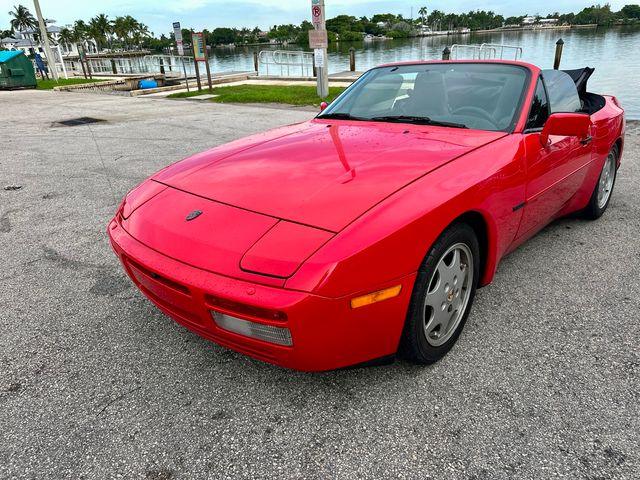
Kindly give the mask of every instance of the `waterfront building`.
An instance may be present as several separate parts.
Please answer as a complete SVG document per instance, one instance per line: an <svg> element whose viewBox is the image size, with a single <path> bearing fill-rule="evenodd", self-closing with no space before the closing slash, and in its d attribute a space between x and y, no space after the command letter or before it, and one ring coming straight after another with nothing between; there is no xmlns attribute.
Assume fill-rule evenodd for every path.
<svg viewBox="0 0 640 480"><path fill-rule="evenodd" d="M26 29L28 30L14 32L12 36L0 39L0 46L6 50L19 50L24 52L26 56L31 56L37 53L46 58L43 44L39 41L40 33L39 29ZM62 29L53 23L46 26L53 47L58 45L63 56L78 56L78 48L76 43L66 43L60 41L60 33ZM92 39L82 41L87 53L97 53L96 41Z"/></svg>

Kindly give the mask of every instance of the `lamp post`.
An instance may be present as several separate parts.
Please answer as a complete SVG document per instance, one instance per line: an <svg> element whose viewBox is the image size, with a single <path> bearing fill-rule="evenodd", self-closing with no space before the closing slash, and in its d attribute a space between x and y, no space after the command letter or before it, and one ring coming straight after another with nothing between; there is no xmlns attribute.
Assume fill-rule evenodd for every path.
<svg viewBox="0 0 640 480"><path fill-rule="evenodd" d="M53 79L57 82L59 79L54 57L51 49L49 43L45 22L43 18L39 3L39 0L34 0L34 4L38 21L41 36L50 73Z"/></svg>

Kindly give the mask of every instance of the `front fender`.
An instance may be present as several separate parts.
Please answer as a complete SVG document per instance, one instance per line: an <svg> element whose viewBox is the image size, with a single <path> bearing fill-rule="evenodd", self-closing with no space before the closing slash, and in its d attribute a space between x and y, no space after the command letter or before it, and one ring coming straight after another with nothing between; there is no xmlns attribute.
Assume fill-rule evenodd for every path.
<svg viewBox="0 0 640 480"><path fill-rule="evenodd" d="M486 223L487 247L484 271L481 276L481 286L491 281L497 264L513 241L523 212L517 208L525 199L525 167L521 136L513 133L448 163L405 187L371 209L344 229L305 262L295 275L286 282L286 288L303 290L329 297L338 297L377 286L417 271L430 247L444 230L455 220L468 212L478 212Z"/></svg>

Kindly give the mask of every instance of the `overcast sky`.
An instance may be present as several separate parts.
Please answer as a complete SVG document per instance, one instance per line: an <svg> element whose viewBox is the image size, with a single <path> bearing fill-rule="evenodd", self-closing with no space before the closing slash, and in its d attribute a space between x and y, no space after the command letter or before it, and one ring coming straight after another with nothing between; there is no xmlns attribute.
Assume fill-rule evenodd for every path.
<svg viewBox="0 0 640 480"><path fill-rule="evenodd" d="M180 21L183 26L200 30L205 28L211 30L220 26L243 27L260 27L265 29L274 24L298 23L310 17L311 0L263 0L259 1L229 0L111 0L90 1L81 0L40 0L43 16L57 20L58 25L72 23L76 18L87 20L98 13L105 13L111 18L120 15L131 15L146 24L157 35L170 32L172 22ZM601 0L561 0L532 2L536 7L528 6L528 2L520 0L490 0L483 2L464 0L413 1L405 0L325 0L328 17L344 14L359 16L370 16L376 13L399 13L410 18L412 7L414 18L422 5L430 10L435 9L457 13L478 9L492 10L503 15L545 14L557 11L562 13L578 11ZM8 12L15 5L21 3L35 13L32 0L0 0L0 29L8 29L9 17ZM638 3L637 0L612 0L610 5L616 11L628 3Z"/></svg>

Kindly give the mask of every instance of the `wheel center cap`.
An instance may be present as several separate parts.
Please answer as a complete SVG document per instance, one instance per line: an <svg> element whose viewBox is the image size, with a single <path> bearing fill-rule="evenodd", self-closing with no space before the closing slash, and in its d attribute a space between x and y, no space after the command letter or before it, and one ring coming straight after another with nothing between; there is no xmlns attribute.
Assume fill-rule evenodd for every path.
<svg viewBox="0 0 640 480"><path fill-rule="evenodd" d="M455 293L453 288L451 288L447 293L447 300L448 302L452 302L454 297Z"/></svg>

